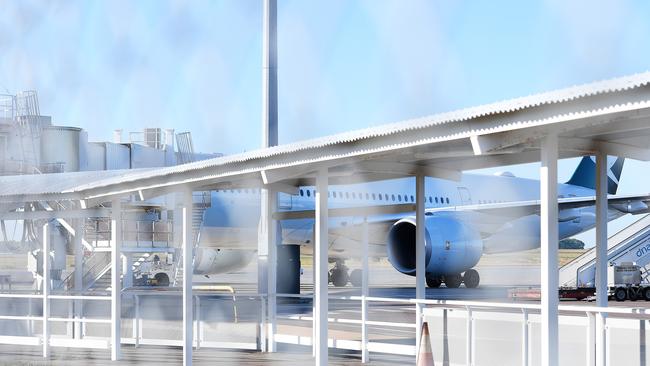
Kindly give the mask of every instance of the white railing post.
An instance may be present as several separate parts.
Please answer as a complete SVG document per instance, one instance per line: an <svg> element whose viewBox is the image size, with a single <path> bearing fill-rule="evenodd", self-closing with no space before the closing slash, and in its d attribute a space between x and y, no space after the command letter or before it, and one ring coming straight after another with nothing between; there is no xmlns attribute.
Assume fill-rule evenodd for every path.
<svg viewBox="0 0 650 366"><path fill-rule="evenodd" d="M260 316L259 333L260 350L263 352L267 352L266 335L266 328L267 324L266 315L267 308L266 303L266 297L262 294L260 294L261 308Z"/></svg>
<svg viewBox="0 0 650 366"><path fill-rule="evenodd" d="M195 299L196 303L195 304L196 311L195 316L195 330L196 350L200 349L201 345L202 337L202 331L201 308L200 309L201 305L200 297L196 295Z"/></svg>
<svg viewBox="0 0 650 366"><path fill-rule="evenodd" d="M416 238L416 299L425 299L425 294L426 259L425 216L425 176L419 172L416 176L416 230L415 234ZM416 303L416 347L420 345L420 340L422 324L422 313L423 305L420 303Z"/></svg>
<svg viewBox="0 0 650 366"><path fill-rule="evenodd" d="M42 352L44 358L48 358L50 353L49 346L50 331L49 326L50 305L49 301L50 283L49 252L50 252L49 221L43 225L42 240L42 267L43 271L42 278L42 287L43 303L42 307L43 311L42 338Z"/></svg>
<svg viewBox="0 0 650 366"><path fill-rule="evenodd" d="M366 363L369 362L368 342L368 329L367 325L368 315L368 303L367 298L369 294L368 283L368 274L369 269L368 258L368 225L367 218L364 217L362 231L362 285L361 292L362 296L361 303L362 309L361 313L362 319L362 325L361 329L362 333L361 347L362 359L362 363Z"/></svg>
<svg viewBox="0 0 650 366"><path fill-rule="evenodd" d="M182 277L183 293L183 365L186 366L192 365L193 333L193 303L192 305L193 295L192 283L193 277L193 265L192 222L193 199L191 190L181 193L182 201L182 252L183 279Z"/></svg>
<svg viewBox="0 0 650 366"><path fill-rule="evenodd" d="M474 339L474 325L473 312L470 306L466 306L466 331L467 335L466 352L466 364L469 366L474 366L474 352L475 348Z"/></svg>
<svg viewBox="0 0 650 366"><path fill-rule="evenodd" d="M595 357L596 355L596 319L594 314L590 312L587 312L586 343L586 361L588 366L596 366L596 361Z"/></svg>
<svg viewBox="0 0 650 366"><path fill-rule="evenodd" d="M530 366L530 350L529 346L530 342L529 340L530 336L529 335L530 329L529 314L527 309L523 309L522 335L522 366Z"/></svg>
<svg viewBox="0 0 650 366"><path fill-rule="evenodd" d="M132 327L132 334L134 338L134 347L137 348L139 347L140 335L140 314L139 297L138 295L134 295L134 315Z"/></svg>
<svg viewBox="0 0 650 366"><path fill-rule="evenodd" d="M119 198L114 198L112 202L111 231L111 242L112 246L111 253L111 342L111 360L115 361L120 359L121 335L121 289L120 276L122 272L121 250L122 240L122 222L121 218L122 208L121 202Z"/></svg>

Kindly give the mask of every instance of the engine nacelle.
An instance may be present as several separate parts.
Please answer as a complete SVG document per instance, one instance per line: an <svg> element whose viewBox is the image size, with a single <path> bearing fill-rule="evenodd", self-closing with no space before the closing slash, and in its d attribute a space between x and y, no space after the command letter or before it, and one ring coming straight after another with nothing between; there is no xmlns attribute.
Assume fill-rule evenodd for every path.
<svg viewBox="0 0 650 366"><path fill-rule="evenodd" d="M425 266L427 275L448 275L461 273L475 266L482 254L483 246L479 232L470 226L454 218L441 216L430 216L425 218ZM407 217L396 222L389 231L387 248L389 260L395 269L402 273L414 276L416 263L416 243L415 239L416 225L416 217Z"/></svg>
<svg viewBox="0 0 650 366"><path fill-rule="evenodd" d="M254 256L255 252L251 250L228 249L206 248L202 248L198 247L194 264L194 274L202 275L206 275L232 272L245 267L251 261Z"/></svg>

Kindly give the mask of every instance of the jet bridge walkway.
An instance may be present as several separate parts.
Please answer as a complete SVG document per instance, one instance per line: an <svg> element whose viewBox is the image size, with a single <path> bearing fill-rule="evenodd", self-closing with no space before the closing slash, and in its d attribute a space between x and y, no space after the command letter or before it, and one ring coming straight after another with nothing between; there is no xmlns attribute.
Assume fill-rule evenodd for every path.
<svg viewBox="0 0 650 366"><path fill-rule="evenodd" d="M610 265L626 262L635 262L640 266L644 267L650 263L650 215L645 215L637 221L610 237L608 240L607 260ZM562 267L559 273L559 282L561 287L593 287L595 283L595 276L596 254L595 247L591 249Z"/></svg>

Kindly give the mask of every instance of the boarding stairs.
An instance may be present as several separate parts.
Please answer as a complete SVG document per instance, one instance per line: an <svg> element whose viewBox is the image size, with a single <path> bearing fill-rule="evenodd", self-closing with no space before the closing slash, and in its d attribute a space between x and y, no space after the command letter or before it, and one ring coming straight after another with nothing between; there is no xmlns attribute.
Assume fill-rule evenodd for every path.
<svg viewBox="0 0 650 366"><path fill-rule="evenodd" d="M643 267L650 266L650 215L645 215L627 227L610 237L607 242L607 261L609 265L619 264L625 262L633 262ZM561 287L593 287L595 283L596 252L595 247L590 249L572 261L563 266L560 270L559 275L559 282Z"/></svg>
<svg viewBox="0 0 650 366"><path fill-rule="evenodd" d="M40 112L38 98L36 91L27 91L16 94L16 110L15 117L19 133L19 137L22 153L22 162L23 166L20 169L21 173L33 174L34 173L41 173L38 169L40 158L38 148L41 128L40 123Z"/></svg>
<svg viewBox="0 0 650 366"><path fill-rule="evenodd" d="M192 228L193 250L192 249L193 257L193 264L194 262L194 256L196 253L200 240L200 232L203 224L204 214L207 208L210 207L211 201L210 191L193 192ZM174 277L173 280L172 285L176 287L182 282L184 271L182 263L182 254L176 256L175 263ZM182 253L182 250L178 252Z"/></svg>

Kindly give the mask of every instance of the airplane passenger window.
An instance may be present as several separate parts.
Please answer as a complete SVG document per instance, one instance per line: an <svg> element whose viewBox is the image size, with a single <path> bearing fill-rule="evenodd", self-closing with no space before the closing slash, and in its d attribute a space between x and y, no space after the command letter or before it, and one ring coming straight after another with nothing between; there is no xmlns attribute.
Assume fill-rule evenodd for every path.
<svg viewBox="0 0 650 366"><path fill-rule="evenodd" d="M429 203L433 203L432 197L430 195L429 198Z"/></svg>
<svg viewBox="0 0 650 366"><path fill-rule="evenodd" d="M349 199L349 192L345 192L345 195L346 199Z"/></svg>
<svg viewBox="0 0 650 366"><path fill-rule="evenodd" d="M449 204L450 202L448 196L446 199L446 203Z"/></svg>
<svg viewBox="0 0 650 366"><path fill-rule="evenodd" d="M444 198L442 197L440 197L440 203L443 204L444 202Z"/></svg>
<svg viewBox="0 0 650 366"><path fill-rule="evenodd" d="M375 200L376 198L375 193L372 193L372 200Z"/></svg>
<svg viewBox="0 0 650 366"><path fill-rule="evenodd" d="M337 197L337 193L335 190L333 193L333 197L336 198Z"/></svg>
<svg viewBox="0 0 650 366"><path fill-rule="evenodd" d="M388 201L389 199L389 198L388 194L384 194L385 200Z"/></svg>
<svg viewBox="0 0 650 366"><path fill-rule="evenodd" d="M437 205L439 201L438 197L435 197L435 202Z"/></svg>
<svg viewBox="0 0 650 366"><path fill-rule="evenodd" d="M367 192L365 195L365 199L368 200L369 200L369 195Z"/></svg>
<svg viewBox="0 0 650 366"><path fill-rule="evenodd" d="M382 200L382 194L379 194L378 197L379 200Z"/></svg>
<svg viewBox="0 0 650 366"><path fill-rule="evenodd" d="M397 194L399 195L396 197L398 197L398 201L401 202L402 200L401 195Z"/></svg>
<svg viewBox="0 0 650 366"><path fill-rule="evenodd" d="M395 200L395 196L393 193L391 196L392 201L394 202Z"/></svg>
<svg viewBox="0 0 650 366"><path fill-rule="evenodd" d="M308 197L310 197L310 190L307 190L306 192Z"/></svg>
<svg viewBox="0 0 650 366"><path fill-rule="evenodd" d="M301 188L299 192L300 194L300 196L304 196L304 192Z"/></svg>
<svg viewBox="0 0 650 366"><path fill-rule="evenodd" d="M415 202L414 196L412 195L410 196L411 202Z"/></svg>

